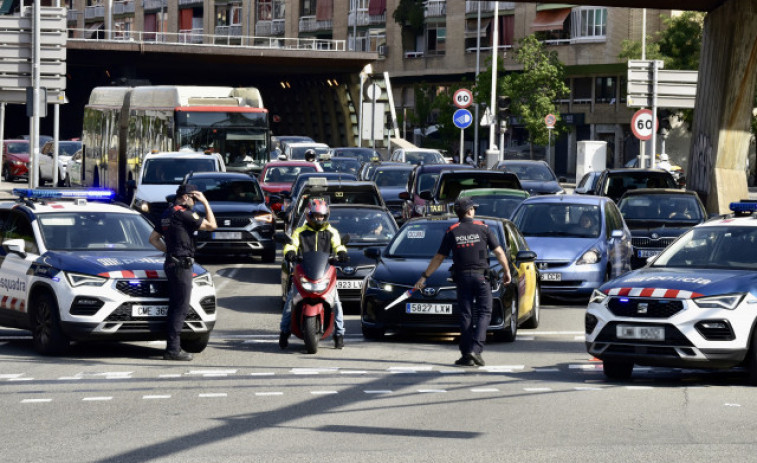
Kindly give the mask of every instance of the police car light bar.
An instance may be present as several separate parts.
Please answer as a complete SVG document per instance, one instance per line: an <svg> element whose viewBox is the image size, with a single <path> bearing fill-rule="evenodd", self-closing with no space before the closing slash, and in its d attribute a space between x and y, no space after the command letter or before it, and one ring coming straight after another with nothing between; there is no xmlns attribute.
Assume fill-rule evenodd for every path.
<svg viewBox="0 0 757 463"><path fill-rule="evenodd" d="M752 213L757 212L757 201L753 200L742 200L739 202L732 202L729 206L730 210L736 214L743 215L748 215Z"/></svg>
<svg viewBox="0 0 757 463"><path fill-rule="evenodd" d="M43 188L14 188L11 193L19 198L42 199L77 199L100 200L113 200L115 197L115 191L106 189L65 189Z"/></svg>

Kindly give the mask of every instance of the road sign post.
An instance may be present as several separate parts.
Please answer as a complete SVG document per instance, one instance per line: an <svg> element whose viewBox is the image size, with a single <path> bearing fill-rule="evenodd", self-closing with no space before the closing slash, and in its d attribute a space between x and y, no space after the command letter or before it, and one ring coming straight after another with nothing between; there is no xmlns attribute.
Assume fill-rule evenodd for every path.
<svg viewBox="0 0 757 463"><path fill-rule="evenodd" d="M556 120L556 116L552 114L548 114L545 118L545 123L548 130L548 145L547 158L547 162L550 166L552 165L551 158L552 158L551 153L551 133L555 126Z"/></svg>
<svg viewBox="0 0 757 463"><path fill-rule="evenodd" d="M653 134L658 128L659 121L657 121L650 109L640 109L632 116L631 125L632 131L635 137L641 140L639 162L639 167L646 167L645 145L644 142L652 139ZM650 155L654 157L654 152Z"/></svg>

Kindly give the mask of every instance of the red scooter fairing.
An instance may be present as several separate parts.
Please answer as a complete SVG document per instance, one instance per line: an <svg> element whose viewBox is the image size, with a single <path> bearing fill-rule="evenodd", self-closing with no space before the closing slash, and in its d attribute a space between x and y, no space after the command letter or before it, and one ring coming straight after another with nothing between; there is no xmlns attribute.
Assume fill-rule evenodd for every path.
<svg viewBox="0 0 757 463"><path fill-rule="evenodd" d="M330 336L333 331L335 315L333 309L336 293L336 271L329 261L329 254L322 252L308 252L302 255L302 261L294 267L293 280L297 293L293 299L292 326L292 333L296 336L305 340L309 352L315 353L317 346L308 344L315 344L317 338L324 339Z"/></svg>

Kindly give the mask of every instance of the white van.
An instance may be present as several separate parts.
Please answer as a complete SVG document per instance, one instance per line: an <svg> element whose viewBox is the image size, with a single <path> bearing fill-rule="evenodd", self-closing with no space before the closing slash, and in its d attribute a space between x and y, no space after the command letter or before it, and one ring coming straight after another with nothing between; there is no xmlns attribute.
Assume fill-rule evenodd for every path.
<svg viewBox="0 0 757 463"><path fill-rule="evenodd" d="M226 172L226 167L222 157L217 153L204 153L187 150L176 152L166 152L149 154L144 157L131 206L132 208L141 212L154 224L158 224L163 213L169 204L166 197L174 194L186 175L192 172Z"/></svg>

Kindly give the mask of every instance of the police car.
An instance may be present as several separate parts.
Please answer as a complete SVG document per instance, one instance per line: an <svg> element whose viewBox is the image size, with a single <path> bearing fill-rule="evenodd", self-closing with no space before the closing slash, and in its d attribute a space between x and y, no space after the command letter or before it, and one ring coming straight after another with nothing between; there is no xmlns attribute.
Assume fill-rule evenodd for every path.
<svg viewBox="0 0 757 463"><path fill-rule="evenodd" d="M645 267L628 273L601 286L592 294L585 318L586 344L588 352L603 361L605 375L611 379L629 379L634 365L692 368L727 368L744 365L749 370L749 382L757 386L757 213L747 217L738 215L726 216L703 223L686 232ZM757 212L757 202L743 202L730 205L733 211Z"/></svg>
<svg viewBox="0 0 757 463"><path fill-rule="evenodd" d="M72 340L147 340L164 339L168 297L167 282L163 267L164 257L147 241L153 228L142 215L121 205L111 203L114 193L108 190L13 189L13 193L20 199L0 205L0 326L32 330L34 348L43 354L52 355L64 353ZM200 352L206 347L216 319L216 303L215 290L210 273L196 264L190 307L182 332L181 347L188 352Z"/></svg>

